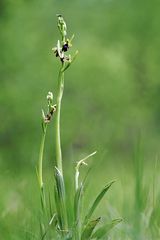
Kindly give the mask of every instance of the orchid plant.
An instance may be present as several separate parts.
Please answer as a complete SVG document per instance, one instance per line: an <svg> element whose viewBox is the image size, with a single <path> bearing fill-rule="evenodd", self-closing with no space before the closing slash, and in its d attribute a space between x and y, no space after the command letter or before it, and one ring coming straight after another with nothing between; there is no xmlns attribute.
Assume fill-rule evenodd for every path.
<svg viewBox="0 0 160 240"><path fill-rule="evenodd" d="M80 173L80 167L87 164L86 160L96 154L96 151L90 154L75 164L74 189L73 205L71 206L73 214L72 223L69 225L69 217L67 214L67 209L66 194L67 196L65 181L64 181L62 153L61 146L60 120L61 114L61 105L64 88L64 75L66 70L71 66L77 55L78 51L72 56L68 53L72 45L74 35L69 39L67 36L67 27L62 15L58 14L57 16L58 20L58 28L61 36L61 40L58 40L56 47L52 48L54 55L60 63L60 66L58 78L58 83L57 96L55 100L51 91L47 93L47 103L48 107L46 115L42 109L42 136L40 148L38 165L37 169L37 173L41 197L42 215L40 222L40 240L47 239L79 240L98 239L105 239L111 229L123 219L120 218L114 219L110 222L102 225L98 228L98 225L101 221L101 216L95 219L91 219L93 214L102 199L114 182L114 181L109 182L100 192L95 199L88 210L85 210L85 216L82 216L82 200L84 197L84 188L86 181L86 176L81 182L79 177ZM56 158L54 162L54 195L55 209L52 211L52 205L50 197L48 202L46 200L46 190L44 186L43 175L43 159L47 127L51 122L52 118L53 118L55 129L55 148Z"/></svg>

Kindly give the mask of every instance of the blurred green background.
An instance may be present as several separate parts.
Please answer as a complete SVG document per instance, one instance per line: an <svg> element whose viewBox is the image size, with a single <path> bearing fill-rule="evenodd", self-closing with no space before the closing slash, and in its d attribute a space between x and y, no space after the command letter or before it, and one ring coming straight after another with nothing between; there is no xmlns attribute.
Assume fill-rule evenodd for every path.
<svg viewBox="0 0 160 240"><path fill-rule="evenodd" d="M0 90L1 112L0 137L1 148L0 155L0 226L5 239L19 239L17 234L22 234L23 230L33 221L38 222L36 216L39 201L35 171L38 156L41 133L41 109L46 107L46 93L51 90L56 96L58 64L51 50L56 44L59 34L57 27L56 13L61 13L67 22L69 38L74 32L75 36L72 51L79 49L79 55L70 69L66 72L65 83L65 90L62 111L62 137L63 153L66 169L75 161L81 157L97 149L97 155L94 160L96 164L96 170L92 177L90 194L92 197L93 185L96 192L105 181L117 177L118 182L110 194L110 200L115 210L115 215L122 216L126 222L120 231L124 239L137 239L129 229L135 228L133 218L136 203L140 205L139 200L143 197L145 204L149 193L155 191L158 196L158 185L154 190L155 161L159 154L160 130L160 73L159 69L160 55L159 47L160 37L159 25L160 21L160 5L158 0L98 0L56 0L40 1L34 0L0 0ZM54 121L48 133L45 154L45 167L46 175L53 165L54 157ZM32 214L35 210L34 221ZM156 234L154 240L159 239ZM160 167L157 163L157 172ZM104 212L105 207L99 210ZM140 211L148 205L144 205ZM143 239L153 239L148 237Z"/></svg>

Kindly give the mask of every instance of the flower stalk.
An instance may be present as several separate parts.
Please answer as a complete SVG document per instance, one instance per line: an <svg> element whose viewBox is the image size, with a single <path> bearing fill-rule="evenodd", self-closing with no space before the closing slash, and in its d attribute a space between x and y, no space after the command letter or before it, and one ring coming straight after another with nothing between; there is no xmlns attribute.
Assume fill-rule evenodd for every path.
<svg viewBox="0 0 160 240"><path fill-rule="evenodd" d="M39 186L42 191L43 188L43 159L44 149L46 134L47 129L47 125L45 125L43 129L41 141L40 148L39 157L38 172Z"/></svg>
<svg viewBox="0 0 160 240"><path fill-rule="evenodd" d="M77 50L73 57L70 55L67 56L65 53L67 52L72 45L71 43L74 37L74 35L69 39L66 38L67 34L67 27L62 15L59 14L57 15L58 19L58 26L61 36L61 43L58 39L57 46L52 49L55 55L55 56L59 58L61 62L61 66L59 71L58 82L57 104L56 123L56 159L55 166L58 168L62 175L63 177L62 157L61 145L60 126L61 103L63 95L64 87L64 73L70 66L75 59L78 53L78 51Z"/></svg>
<svg viewBox="0 0 160 240"><path fill-rule="evenodd" d="M52 92L48 92L47 98L48 106L48 111L46 115L45 114L43 110L42 111L42 136L41 141L39 154L39 158L37 172L38 179L40 190L41 198L42 208L44 212L46 208L45 197L44 187L43 180L43 161L44 153L45 141L46 137L47 127L51 120L54 112L56 111L56 105L53 104L53 96Z"/></svg>
<svg viewBox="0 0 160 240"><path fill-rule="evenodd" d="M55 122L56 126L55 125L56 131L56 161L55 165L59 170L61 173L62 174L63 174L62 163L62 159L61 142L60 125L61 109L61 103L63 95L64 85L64 72L62 71L64 63L63 62L59 72L58 82L58 86L57 103L57 109Z"/></svg>
<svg viewBox="0 0 160 240"><path fill-rule="evenodd" d="M65 71L69 68L71 64L74 60L77 54L77 51L75 54L72 59L71 55L66 55L66 53L72 45L71 44L73 37L70 40L66 38L67 34L67 27L65 22L62 16L57 14L58 18L58 26L61 36L61 42L59 39L57 42L57 46L52 49L55 55L60 61L61 64L58 77L57 103L56 104L55 124L56 132L56 143L55 150L56 154L55 165L55 175L54 173L55 181L55 201L57 213L58 222L60 235L63 237L67 234L68 234L68 223L67 219L66 200L66 191L64 182L63 169L62 153L61 146L61 134L60 130L61 110L61 106L64 88L64 75Z"/></svg>

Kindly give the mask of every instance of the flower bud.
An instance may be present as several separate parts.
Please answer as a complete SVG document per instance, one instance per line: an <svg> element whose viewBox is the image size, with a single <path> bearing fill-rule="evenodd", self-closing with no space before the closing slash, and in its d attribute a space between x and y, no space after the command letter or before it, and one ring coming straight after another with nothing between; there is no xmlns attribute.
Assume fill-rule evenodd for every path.
<svg viewBox="0 0 160 240"><path fill-rule="evenodd" d="M67 34L67 27L65 22L62 16L62 15L59 14L57 15L58 19L58 27L62 36L62 41L65 41L65 38Z"/></svg>
<svg viewBox="0 0 160 240"><path fill-rule="evenodd" d="M48 92L47 99L49 101L53 101L53 93L52 92Z"/></svg>

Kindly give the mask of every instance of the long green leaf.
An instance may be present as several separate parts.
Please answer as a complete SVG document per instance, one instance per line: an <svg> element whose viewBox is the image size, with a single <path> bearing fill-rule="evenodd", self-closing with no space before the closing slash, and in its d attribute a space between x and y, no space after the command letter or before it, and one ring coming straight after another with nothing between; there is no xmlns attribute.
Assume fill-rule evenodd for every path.
<svg viewBox="0 0 160 240"><path fill-rule="evenodd" d="M82 181L78 186L79 186L75 193L74 202L74 224L75 230L74 228L75 239L78 240L80 239L81 228L82 226L81 220L81 216L82 200L84 190L87 180L88 176L90 172L91 168L90 167Z"/></svg>
<svg viewBox="0 0 160 240"><path fill-rule="evenodd" d="M103 197L104 196L111 186L115 181L112 181L106 185L98 195L93 203L86 216L85 215L84 224L82 225L86 225L88 221L91 217L96 208L102 199Z"/></svg>
<svg viewBox="0 0 160 240"><path fill-rule="evenodd" d="M91 239L100 239L109 233L109 231L122 221L122 219L120 218L116 219L115 219L110 222L112 223L105 224L105 225L101 227L97 230L96 231L92 236Z"/></svg>
<svg viewBox="0 0 160 240"><path fill-rule="evenodd" d="M100 217L95 220L93 220L89 222L88 223L85 227L81 237L81 240L87 240L91 239L91 236L94 229L99 222L101 218Z"/></svg>
<svg viewBox="0 0 160 240"><path fill-rule="evenodd" d="M50 191L49 191L48 195L48 199L49 213L49 217L52 218L53 214L52 203Z"/></svg>
<svg viewBox="0 0 160 240"><path fill-rule="evenodd" d="M75 195L74 204L74 211L75 219L78 221L80 218L81 202L81 201L83 190L83 185L81 184L77 190Z"/></svg>
<svg viewBox="0 0 160 240"><path fill-rule="evenodd" d="M43 235L42 236L41 240L44 240L51 226L52 224L53 226L53 221L55 226L56 224L56 220L57 216L55 213L50 220L47 227L46 228L46 229Z"/></svg>
<svg viewBox="0 0 160 240"><path fill-rule="evenodd" d="M55 167L55 201L57 210L58 218L59 223L60 231L65 232L67 231L67 216L66 212L65 195L65 189L63 177L61 173L58 168Z"/></svg>
<svg viewBox="0 0 160 240"><path fill-rule="evenodd" d="M80 232L81 224L80 226L81 220L81 205L82 199L83 189L83 185L81 182L81 184L78 188L75 194L74 203L74 218L75 224L74 222L75 227L74 232L75 230L75 236L76 240L79 240L80 238Z"/></svg>

